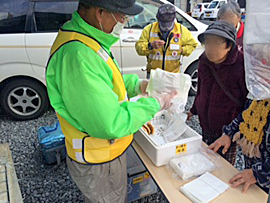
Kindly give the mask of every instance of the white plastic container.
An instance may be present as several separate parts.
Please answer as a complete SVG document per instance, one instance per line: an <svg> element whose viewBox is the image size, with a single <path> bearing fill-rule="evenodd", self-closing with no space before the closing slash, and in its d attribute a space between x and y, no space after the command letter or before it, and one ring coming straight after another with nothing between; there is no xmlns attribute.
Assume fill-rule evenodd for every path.
<svg viewBox="0 0 270 203"><path fill-rule="evenodd" d="M161 146L157 146L150 137L152 135L149 135L142 129L139 130L134 136L135 141L137 142L147 155L153 163L157 166L162 166L167 164L169 160L176 156L180 156L194 153L198 151L202 144L202 136L189 127L187 125L187 129L185 132L181 137L184 137L180 140L174 141Z"/></svg>
<svg viewBox="0 0 270 203"><path fill-rule="evenodd" d="M187 119L187 114L183 113L178 113L174 115L173 116L170 112L164 111L160 111L162 112L157 113L155 117L153 118L151 122L155 129L155 134L150 136L154 142L157 146L160 146L169 142L172 142L178 140L182 138L183 137L181 136L186 137L182 134L186 131L187 127L186 123L185 123Z"/></svg>

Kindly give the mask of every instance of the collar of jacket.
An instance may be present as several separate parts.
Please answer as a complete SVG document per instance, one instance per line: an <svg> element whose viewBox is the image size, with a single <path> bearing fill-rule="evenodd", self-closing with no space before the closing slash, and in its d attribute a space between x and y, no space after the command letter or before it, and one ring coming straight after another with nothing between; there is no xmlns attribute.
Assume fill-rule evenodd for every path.
<svg viewBox="0 0 270 203"><path fill-rule="evenodd" d="M244 30L244 23L242 22L240 22L240 26L238 31L237 32L237 39L241 38L243 36Z"/></svg>
<svg viewBox="0 0 270 203"><path fill-rule="evenodd" d="M181 29L180 31L179 29L181 25L181 23L180 26L177 26L177 24L180 24L176 22L175 21L174 28L169 32L168 37L170 34L171 33L175 33L173 34L178 33L180 33ZM161 33L159 34L163 35L159 27L159 22L155 22L157 25L157 33Z"/></svg>
<svg viewBox="0 0 270 203"><path fill-rule="evenodd" d="M72 16L72 20L75 24L76 26L80 27L81 33L91 37L98 41L103 48L105 48L110 54L110 49L112 45L116 43L119 39L120 38L115 37L100 30L90 25L82 19L78 12L76 11L75 11Z"/></svg>
<svg viewBox="0 0 270 203"><path fill-rule="evenodd" d="M209 61L205 54L205 52L200 56L199 60L201 60L205 62L207 64L213 67L218 67L216 68L220 67L227 66L231 65L235 63L238 57L239 51L237 47L237 46L233 49L235 50L230 51L227 56L225 60L225 61L221 62L223 63L218 64L212 63L214 62Z"/></svg>

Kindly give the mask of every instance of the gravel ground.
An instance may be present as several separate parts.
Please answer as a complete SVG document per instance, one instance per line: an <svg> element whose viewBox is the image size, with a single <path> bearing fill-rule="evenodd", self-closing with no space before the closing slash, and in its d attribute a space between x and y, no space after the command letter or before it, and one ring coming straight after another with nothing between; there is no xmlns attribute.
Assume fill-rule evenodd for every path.
<svg viewBox="0 0 270 203"><path fill-rule="evenodd" d="M22 194L25 203L61 202L70 203L77 202L79 203L84 201L81 194L70 177L64 160L59 166L55 165L48 165L44 164L41 154L38 149L37 140L37 131L39 127L54 123L57 120L53 110L48 110L43 116L37 119L29 121L13 121L2 113L0 111L0 143L8 142L12 151L12 155ZM145 198L135 201L136 203L141 202L149 202L153 203L158 202L168 202L160 190L157 193ZM189 123L187 124L200 133L201 129L198 123L198 119L195 115ZM237 164L238 168L242 170L242 157L238 155ZM187 106L187 110L191 107L194 97L190 97Z"/></svg>

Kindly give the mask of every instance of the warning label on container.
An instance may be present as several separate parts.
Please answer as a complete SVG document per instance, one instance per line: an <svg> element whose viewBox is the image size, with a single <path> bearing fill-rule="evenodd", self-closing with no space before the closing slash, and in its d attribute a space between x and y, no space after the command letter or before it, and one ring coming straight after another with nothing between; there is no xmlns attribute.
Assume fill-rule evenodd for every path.
<svg viewBox="0 0 270 203"><path fill-rule="evenodd" d="M184 144L176 146L176 154L178 154L183 153L187 151L187 144Z"/></svg>
<svg viewBox="0 0 270 203"><path fill-rule="evenodd" d="M142 182L144 180L143 176L138 177L133 179L133 184L136 184Z"/></svg>
<svg viewBox="0 0 270 203"><path fill-rule="evenodd" d="M144 175L145 180L146 179L150 177L150 175L147 171Z"/></svg>

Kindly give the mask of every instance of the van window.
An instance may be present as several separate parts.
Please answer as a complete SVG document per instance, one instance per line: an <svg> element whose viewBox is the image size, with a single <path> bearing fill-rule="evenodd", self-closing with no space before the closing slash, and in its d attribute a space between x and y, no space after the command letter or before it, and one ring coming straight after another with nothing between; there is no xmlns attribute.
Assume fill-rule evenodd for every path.
<svg viewBox="0 0 270 203"><path fill-rule="evenodd" d="M246 8L246 0L239 0L237 1L240 7L240 8L244 9L242 8Z"/></svg>
<svg viewBox="0 0 270 203"><path fill-rule="evenodd" d="M189 31L196 31L198 30L194 27L195 26L188 21L188 20L178 13L177 12L176 19L177 17L177 22L178 22L187 28L188 28Z"/></svg>
<svg viewBox="0 0 270 203"><path fill-rule="evenodd" d="M205 4L204 7L207 8L208 8L209 4Z"/></svg>
<svg viewBox="0 0 270 203"><path fill-rule="evenodd" d="M197 9L201 9L202 5L201 4L197 4L195 8Z"/></svg>
<svg viewBox="0 0 270 203"><path fill-rule="evenodd" d="M211 2L211 3L208 8L211 9L212 9L216 8L219 2L220 1L215 1Z"/></svg>
<svg viewBox="0 0 270 203"><path fill-rule="evenodd" d="M0 0L0 33L21 33L25 32L25 26L28 3L28 0Z"/></svg>
<svg viewBox="0 0 270 203"><path fill-rule="evenodd" d="M66 22L71 19L72 15L72 14L78 7L78 2L70 2L66 1L68 2L36 2L34 8L34 16L33 14L34 22L34 31L37 32L53 32L58 31L61 26Z"/></svg>
<svg viewBox="0 0 270 203"><path fill-rule="evenodd" d="M144 7L144 11L139 14L131 18L128 23L125 27L128 28L130 28L137 29L135 28L142 29L149 24L157 21L156 16L160 4L152 4L151 2L147 1L137 1L137 3Z"/></svg>

